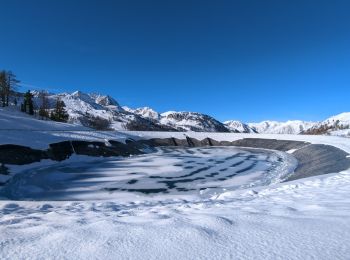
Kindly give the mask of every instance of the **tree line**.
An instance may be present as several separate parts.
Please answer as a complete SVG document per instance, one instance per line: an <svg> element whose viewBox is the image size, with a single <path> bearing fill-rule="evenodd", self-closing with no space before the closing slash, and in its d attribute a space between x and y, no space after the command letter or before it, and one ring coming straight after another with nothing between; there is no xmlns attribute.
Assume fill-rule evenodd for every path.
<svg viewBox="0 0 350 260"><path fill-rule="evenodd" d="M57 97L54 108L50 108L50 104L47 92L41 90L38 97L38 107L35 106L34 101L34 95L28 90L23 97L23 101L20 105L20 109L21 111L30 115L38 115L40 119L50 119L55 121L64 122L68 121L69 116L65 108L64 102ZM20 82L12 71L0 70L0 101L2 107L8 107L10 104L10 98L13 97L13 101L12 104L17 107L18 103L17 99L18 95L16 91L18 87Z"/></svg>

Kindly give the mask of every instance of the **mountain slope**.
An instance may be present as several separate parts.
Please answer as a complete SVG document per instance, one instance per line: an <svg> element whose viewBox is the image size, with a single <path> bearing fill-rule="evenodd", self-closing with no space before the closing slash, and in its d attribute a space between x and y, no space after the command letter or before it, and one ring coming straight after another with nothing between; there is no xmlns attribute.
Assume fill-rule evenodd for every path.
<svg viewBox="0 0 350 260"><path fill-rule="evenodd" d="M316 124L312 127L303 132L303 133L308 134L324 134L339 135L343 135L347 136L350 135L350 112L346 112L331 117L327 119Z"/></svg>

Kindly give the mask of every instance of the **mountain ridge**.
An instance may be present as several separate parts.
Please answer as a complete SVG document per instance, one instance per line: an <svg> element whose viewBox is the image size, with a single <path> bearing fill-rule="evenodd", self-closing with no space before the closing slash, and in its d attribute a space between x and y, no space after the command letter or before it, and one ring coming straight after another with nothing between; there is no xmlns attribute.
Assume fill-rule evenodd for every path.
<svg viewBox="0 0 350 260"><path fill-rule="evenodd" d="M328 118L323 121L315 122L296 120L290 120L283 122L270 120L254 123L247 123L236 120L230 120L222 122L209 115L197 112L185 111L169 111L160 113L149 107L142 107L134 109L126 106L121 106L116 99L108 95L102 95L98 93L85 93L81 91L77 91L70 93L61 93L55 94L46 92L49 102L49 108L53 110L56 99L60 99L65 103L67 111L69 115L69 122L89 127L88 121L92 118L101 118L110 122L110 128L114 130L165 131L184 131L209 132L259 133L272 134L333 134L350 136L350 112L345 112ZM32 91L34 98L34 103L38 109L40 105L40 92L36 91ZM17 93L18 103L23 102L23 93Z"/></svg>

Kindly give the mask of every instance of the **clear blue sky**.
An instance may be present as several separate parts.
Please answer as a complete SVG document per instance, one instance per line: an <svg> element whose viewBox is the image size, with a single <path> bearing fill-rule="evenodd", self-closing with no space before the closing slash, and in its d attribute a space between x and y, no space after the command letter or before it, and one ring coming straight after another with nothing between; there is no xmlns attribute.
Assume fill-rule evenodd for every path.
<svg viewBox="0 0 350 260"><path fill-rule="evenodd" d="M123 105L134 107L149 106L161 112L169 110L196 111L209 114L221 120L234 119L246 121L301 119L306 120L320 120L337 113L350 110L350 1L265 0L219 1L189 0L157 1L131 0L67 1L63 0L37 1L0 0L1 15L0 68L13 70L22 82L40 89L49 89L54 92L81 90L85 92L98 92L111 95Z"/></svg>

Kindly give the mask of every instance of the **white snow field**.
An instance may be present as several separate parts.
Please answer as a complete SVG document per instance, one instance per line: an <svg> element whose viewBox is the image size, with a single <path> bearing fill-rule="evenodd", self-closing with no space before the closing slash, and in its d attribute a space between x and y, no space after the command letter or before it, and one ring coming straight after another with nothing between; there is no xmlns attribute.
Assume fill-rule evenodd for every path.
<svg viewBox="0 0 350 260"><path fill-rule="evenodd" d="M29 165L9 167L18 174L1 189L0 211L0 259L328 259L350 259L350 170L287 182L280 182L295 168L295 162L291 156L285 153L259 149L249 149L229 147L213 148L190 148L178 149L160 148L154 153L126 158L100 158L74 155L71 159L59 163L47 160ZM316 136L245 134L130 132L96 132L85 129L66 129L67 125L58 125L47 122L48 129L38 125L30 117L25 125L15 131L1 123L0 144L18 144L45 149L49 143L70 139L106 141L110 139L118 140L159 137L171 137L184 138L185 134L198 139L210 137L216 140L236 140L246 137L298 140L331 145L350 153L350 139L331 136ZM18 116L18 126L26 120ZM232 171L239 174L232 177ZM15 122L9 117L8 122Z"/></svg>

